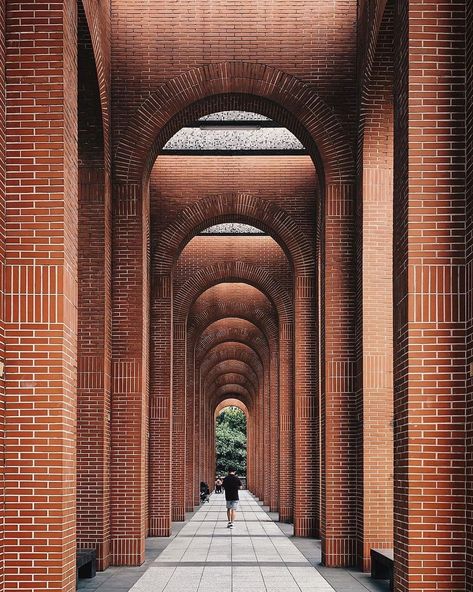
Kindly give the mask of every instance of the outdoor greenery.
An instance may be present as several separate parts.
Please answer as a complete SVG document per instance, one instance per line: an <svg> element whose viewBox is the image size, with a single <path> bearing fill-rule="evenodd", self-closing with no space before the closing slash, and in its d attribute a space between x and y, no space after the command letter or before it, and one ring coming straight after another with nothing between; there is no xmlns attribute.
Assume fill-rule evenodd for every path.
<svg viewBox="0 0 473 592"><path fill-rule="evenodd" d="M247 440L246 433L246 416L241 410L235 407L229 407L219 414L216 421L216 444L217 460L216 475L226 475L229 467L235 468L239 477L246 476L246 458L247 454L246 449Z"/></svg>

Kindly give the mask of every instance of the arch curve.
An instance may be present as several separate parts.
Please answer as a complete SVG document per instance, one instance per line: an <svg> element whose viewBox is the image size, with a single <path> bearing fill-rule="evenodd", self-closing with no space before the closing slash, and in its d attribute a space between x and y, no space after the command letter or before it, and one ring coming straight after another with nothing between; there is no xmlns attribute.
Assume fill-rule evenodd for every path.
<svg viewBox="0 0 473 592"><path fill-rule="evenodd" d="M257 226L272 236L285 252L291 265L299 275L311 275L315 274L314 252L306 236L297 224L289 214L270 200L262 199L251 194L239 192L237 193L211 195L196 202L182 211L176 218L164 231L153 258L152 268L157 275L165 275L170 273L185 243L205 228L221 223L236 221L247 223Z"/></svg>
<svg viewBox="0 0 473 592"><path fill-rule="evenodd" d="M184 323L191 307L199 295L207 289L219 283L229 283L234 282L247 283L257 288L267 295L274 304L282 322L291 323L293 316L293 303L290 295L269 272L260 267L240 261L233 261L219 263L203 268L198 271L182 285L174 300L176 314L175 323Z"/></svg>
<svg viewBox="0 0 473 592"><path fill-rule="evenodd" d="M243 94L269 100L294 117L313 139L317 147L316 157L328 181L332 183L351 181L354 176L354 159L350 144L340 122L331 109L312 88L295 77L268 65L239 61L228 61L203 66L187 71L163 84L141 104L121 138L115 155L116 177L120 182L131 183L141 182L144 174L149 173L158 151L157 140L159 133L172 118L191 104L213 95Z"/></svg>

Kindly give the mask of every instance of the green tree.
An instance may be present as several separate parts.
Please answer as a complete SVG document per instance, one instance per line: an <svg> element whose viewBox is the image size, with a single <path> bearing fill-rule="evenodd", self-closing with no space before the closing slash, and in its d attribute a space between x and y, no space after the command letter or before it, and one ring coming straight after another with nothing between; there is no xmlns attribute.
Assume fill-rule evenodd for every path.
<svg viewBox="0 0 473 592"><path fill-rule="evenodd" d="M246 433L246 416L241 410L235 407L229 407L220 413L216 421L216 441L217 463L216 472L221 475L226 474L230 466L235 468L239 476L246 476L246 446L247 442Z"/></svg>

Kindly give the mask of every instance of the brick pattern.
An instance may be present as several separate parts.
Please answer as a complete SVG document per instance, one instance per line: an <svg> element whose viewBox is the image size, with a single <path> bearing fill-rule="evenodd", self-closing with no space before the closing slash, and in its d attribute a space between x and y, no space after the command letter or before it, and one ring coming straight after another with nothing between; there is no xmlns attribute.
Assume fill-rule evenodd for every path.
<svg viewBox="0 0 473 592"><path fill-rule="evenodd" d="M473 197L472 193L473 171L473 38L473 7L471 3L466 3L466 104L466 138L467 142L466 149L466 261L466 296L467 374L467 387L466 398L467 404L466 415L467 419L466 430L466 479L468 484L473 483L473 399L472 395L473 385L473 305ZM466 590L473 588L473 493L470 485L466 487L466 507L467 511L466 530Z"/></svg>
<svg viewBox="0 0 473 592"><path fill-rule="evenodd" d="M0 377L0 537L0 590L71 591L75 586L75 544L97 547L100 567L143 562L145 535L168 535L172 517L179 519L197 500L199 479L214 482L215 410L235 399L248 413L248 482L255 492L303 535L321 534L325 564L369 566L369 547L391 545L391 373L394 369L394 531L397 591L402 592L466 591L473 587L473 502L468 485L473 477L472 362L472 238L471 159L471 125L472 7L464 0L389 2L384 0L239 3L219 6L143 4L134 0L19 2L0 3L0 358L6 361L5 385ZM303 157L180 158L157 155L164 142L181 127L207 113L232 108L260 112L289 127L311 154ZM207 224L238 219L261 226L273 237L245 239L194 236ZM394 227L393 314L391 318L390 236ZM393 164L392 55L395 59L395 120ZM188 477L171 488L173 471ZM394 364L391 368L391 322L394 327ZM393 7L395 11L394 53L391 46ZM390 204L394 166L394 209Z"/></svg>
<svg viewBox="0 0 473 592"><path fill-rule="evenodd" d="M79 284L78 307L78 391L77 453L80 460L77 472L77 544L81 547L97 549L98 569L106 569L110 563L110 456L111 366L111 208L109 146L103 96L101 86L101 54L97 45L97 31L89 26L84 6L78 2L78 70L79 198L79 259L78 264ZM89 13L89 21L93 26L96 22Z"/></svg>
<svg viewBox="0 0 473 592"><path fill-rule="evenodd" d="M392 420L393 416L392 327L392 284L393 136L393 34L394 2L388 2L378 32L378 41L362 91L362 111L360 115L359 161L358 168L360 191L357 209L358 242L357 247L357 265L359 269L357 287L357 386L359 434L359 461L357 491L357 563L366 571L370 570L370 548L392 548L393 448Z"/></svg>
<svg viewBox="0 0 473 592"><path fill-rule="evenodd" d="M141 188L133 186L114 186L113 210L114 234L113 238L114 270L112 281L113 304L112 323L112 369L111 454L111 480L114 485L111 491L111 543L112 563L116 565L140 565L144 560L144 539L146 531L147 447L148 399L147 361L149 353L147 304L149 297L149 284L147 276L147 259L149 234L147 230L148 215L141 199Z"/></svg>
<svg viewBox="0 0 473 592"><path fill-rule="evenodd" d="M324 267L322 279L324 293L322 314L324 319L323 367L324 377L321 400L322 442L322 507L321 516L322 558L327 566L343 566L356 564L356 518L354 489L356 485L356 407L354 394L355 386L355 345L354 324L355 320L354 243L354 221L353 186L328 186L324 217L323 244Z"/></svg>
<svg viewBox="0 0 473 592"><path fill-rule="evenodd" d="M82 166L80 170L79 187L79 253L78 366L78 425L78 456L80 460L77 477L78 481L77 538L79 546L97 548L98 569L105 569L110 563L110 441L111 389L111 217L110 186L106 182L104 168Z"/></svg>
<svg viewBox="0 0 473 592"><path fill-rule="evenodd" d="M411 591L465 590L465 462L463 445L465 433L465 324L458 308L465 296L463 224L465 208L464 161L464 2L415 2L397 5L396 27L396 77L395 92L396 118L395 141L394 242L395 312L394 320L395 430L395 500L394 509L396 573L395 586L400 592ZM429 19L426 28L416 26L419 18L428 15ZM447 102L448 118L444 117L443 96Z"/></svg>
<svg viewBox="0 0 473 592"><path fill-rule="evenodd" d="M5 166L6 132L6 87L5 68L6 46L5 42L6 26L5 3L1 3L0 8L0 279L0 306L2 311L4 307L4 287L3 283L5 259L5 238L6 176ZM5 510L5 395L4 376L0 380L0 591L4 592L4 532ZM0 320L0 360L4 363L5 355L5 327L2 313Z"/></svg>
<svg viewBox="0 0 473 592"><path fill-rule="evenodd" d="M309 122L325 134L331 125L323 130L316 91L327 104L325 115L336 110L345 123L353 124L355 114L354 71L356 48L356 2L337 0L329 6L321 0L314 3L298 0L290 7L283 2L265 2L257 6L250 2L241 3L236 14L234 5L227 2L215 9L198 3L191 13L182 7L173 8L140 5L122 0L112 4L112 51L114 60L121 65L113 74L114 126L124 146L138 146L125 130L140 130L140 134L132 134L139 142L152 140L149 125L140 125L140 119L132 120L139 107L150 123L149 114L159 127L186 105L211 95L232 92L248 92L254 95L262 94L287 107L296 102L293 112L300 114L309 109L313 112ZM147 56L158 54L160 59L150 61ZM263 82L258 90L258 79ZM305 53L306 59L299 59Z"/></svg>
<svg viewBox="0 0 473 592"><path fill-rule="evenodd" d="M77 266L77 84L76 2L67 1L57 4L39 0L29 12L21 2L8 2L6 9L6 69L7 81L6 108L6 221L5 310L9 311L5 327L7 377L6 384L5 484L9 494L5 509L5 590L51 590L72 591L75 587L75 489L76 455L75 422L76 418ZM20 550L21 561L16 560Z"/></svg>

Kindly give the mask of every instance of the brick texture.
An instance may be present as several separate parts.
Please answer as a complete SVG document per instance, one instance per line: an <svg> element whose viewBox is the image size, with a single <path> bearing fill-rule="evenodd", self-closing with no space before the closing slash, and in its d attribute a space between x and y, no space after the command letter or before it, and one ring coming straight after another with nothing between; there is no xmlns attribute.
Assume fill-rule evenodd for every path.
<svg viewBox="0 0 473 592"><path fill-rule="evenodd" d="M5 5L3 2L0 7L0 277L2 278L0 286L0 293L1 311L4 306L4 285L3 281L5 261L5 238L6 176L5 166L6 132L6 93L5 62L6 48L5 44L6 24ZM1 445L0 478L0 503L1 507L0 516L0 592L4 591L4 532L5 510L5 385L3 375L0 384L0 441ZM5 354L5 330L3 313L0 322L0 359L4 362Z"/></svg>
<svg viewBox="0 0 473 592"><path fill-rule="evenodd" d="M358 318L357 333L357 381L359 445L359 460L357 498L357 535L358 541L357 562L366 571L370 571L370 548L392 548L393 448L392 421L393 417L392 330L392 254L393 131L393 37L394 3L388 1L378 33L378 43L371 62L366 65L365 78L362 88L362 107L360 122L359 155L358 171L360 190L357 212L358 239L357 250L357 264L360 268L357 289Z"/></svg>
<svg viewBox="0 0 473 592"><path fill-rule="evenodd" d="M6 224L5 298L6 386L5 484L8 491L5 509L5 590L51 590L72 591L75 587L75 495L76 449L75 427L76 411L77 301L77 39L76 4L71 1L53 4L41 0L32 4L7 2L6 62L7 84L6 107ZM16 560L20 540L22 557Z"/></svg>
<svg viewBox="0 0 473 592"><path fill-rule="evenodd" d="M466 590L473 588L473 494L471 486L473 479L473 406L472 402L473 376L473 249L473 198L472 191L473 169L473 19L473 6L467 2L466 10L466 132L466 251L466 286L465 290L466 302L466 340L467 370L466 415L467 419L466 428L466 493L467 497L466 502L467 515L466 526Z"/></svg>
<svg viewBox="0 0 473 592"><path fill-rule="evenodd" d="M397 74L395 97L396 105L394 219L394 292L395 460L394 545L396 559L395 586L400 592L411 591L465 590L465 468L464 447L465 425L465 339L464 306L465 280L463 223L465 210L464 143L464 3L446 0L442 2L413 2L397 6L396 30ZM421 17L428 18L425 28L417 25ZM445 108L450 113L446 119L443 114Z"/></svg>
<svg viewBox="0 0 473 592"><path fill-rule="evenodd" d="M146 535L163 536L198 502L198 483L215 479L215 413L234 403L248 414L248 487L303 536L321 536L324 565L369 567L369 548L395 546L395 592L468 592L473 589L473 411L472 407L473 353L472 42L473 9L467 0L366 0L161 3L132 0L66 0L0 2L0 362L5 361L5 376L0 375L0 591L69 592L75 589L75 546L97 548L99 567L143 564ZM308 149L305 156L171 156L160 151L172 134L205 114L230 109L255 111L289 128ZM201 229L232 220L252 224L268 233L263 236L200 236Z"/></svg>

